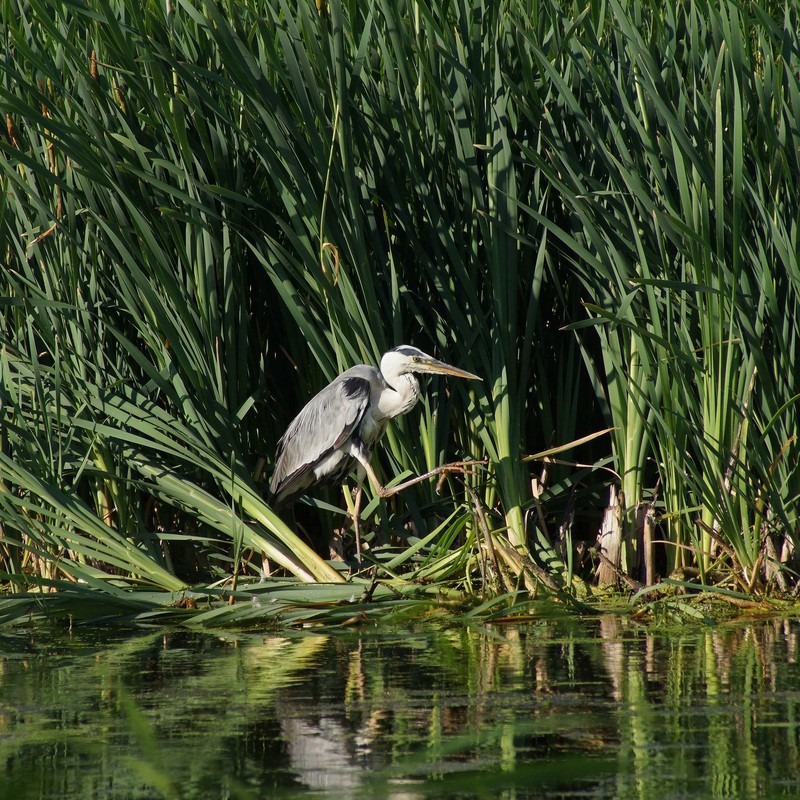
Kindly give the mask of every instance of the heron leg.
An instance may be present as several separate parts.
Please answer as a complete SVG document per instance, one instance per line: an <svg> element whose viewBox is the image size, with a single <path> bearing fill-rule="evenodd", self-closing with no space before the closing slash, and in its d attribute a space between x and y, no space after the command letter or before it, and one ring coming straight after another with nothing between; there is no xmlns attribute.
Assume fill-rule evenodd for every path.
<svg viewBox="0 0 800 800"><path fill-rule="evenodd" d="M399 484L388 488L383 486L378 479L368 460L359 451L353 454L360 463L376 494L383 499L390 497L414 485L437 475L444 477L447 473L454 472L464 473L468 467L486 463L486 460L475 460L455 462L439 466L423 474L410 479ZM360 509L362 496L363 474L360 473L354 507L354 526L355 530L357 561L361 563L360 534ZM440 489L437 485L437 494Z"/></svg>
<svg viewBox="0 0 800 800"><path fill-rule="evenodd" d="M360 523L360 513L363 494L363 478L358 480L355 493L353 517L355 542L356 546L356 558L358 563L361 563L361 546Z"/></svg>
<svg viewBox="0 0 800 800"><path fill-rule="evenodd" d="M382 485L368 462L359 458L360 462L364 468L377 495L382 498L387 498L429 478L451 472L464 472L467 467L485 463L485 461L466 461L454 462L437 467L423 474L410 479L392 487L387 488Z"/></svg>

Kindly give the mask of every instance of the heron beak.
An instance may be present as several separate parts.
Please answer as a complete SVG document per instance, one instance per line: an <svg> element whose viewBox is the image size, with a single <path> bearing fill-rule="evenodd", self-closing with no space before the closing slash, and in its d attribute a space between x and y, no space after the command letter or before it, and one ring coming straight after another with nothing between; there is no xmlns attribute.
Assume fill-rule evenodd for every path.
<svg viewBox="0 0 800 800"><path fill-rule="evenodd" d="M440 361L429 356L427 356L414 365L413 370L426 373L442 374L465 379L482 380L479 376Z"/></svg>

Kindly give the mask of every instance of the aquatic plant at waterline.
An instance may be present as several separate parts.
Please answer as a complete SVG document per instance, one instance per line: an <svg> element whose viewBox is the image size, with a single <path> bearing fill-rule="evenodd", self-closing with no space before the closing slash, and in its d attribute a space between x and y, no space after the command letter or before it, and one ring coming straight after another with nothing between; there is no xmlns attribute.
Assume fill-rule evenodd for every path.
<svg viewBox="0 0 800 800"><path fill-rule="evenodd" d="M326 560L325 539L347 521L323 501L311 523L280 519L262 499L271 455L284 426L318 389L352 363L377 364L381 353L406 340L485 378L483 387L431 383L421 409L391 425L375 469L384 481L427 471L448 460L488 457L486 468L450 482L440 497L433 482L413 487L395 508L366 507L379 577L416 593L423 578L481 595L544 583L558 588L601 567L600 581L651 581L678 571L739 590L794 587L800 477L797 464L798 210L800 66L797 1L784 6L639 2L565 6L554 2L414 4L227 2L45 4L15 0L3 7L0 243L3 252L0 375L3 426L0 447L0 566L11 585L101 590L124 602L132 587L168 592L220 584L235 592L240 577L266 568L308 582L341 583L348 571ZM607 504L602 557L588 553Z"/></svg>
<svg viewBox="0 0 800 800"><path fill-rule="evenodd" d="M572 253L576 273L587 291L586 320L574 323L574 329L591 323L600 338L602 359L586 359L607 399L607 418L617 426L613 442L623 498L619 530L629 551L620 560L629 573L642 559L643 506L660 510L669 568L696 565L703 579L720 563L747 590L774 576L785 587L782 567L793 553L798 526L797 377L791 366L798 343L797 313L800 278L796 232L800 199L794 177L798 168L798 39L774 39L783 24L796 31L797 7L786 6L784 19L770 21L758 5L708 7L686 4L648 17L646 26L635 25L619 4L611 3L616 28L606 37L587 38L583 53L568 59L570 81L559 81L560 93L548 103L548 160L529 150L531 161L548 171L571 220L570 232L537 215ZM537 57L533 64L553 74L568 67ZM587 103L582 96L588 85L607 102ZM591 58L602 49L617 58ZM634 76L622 74L619 63L627 64Z"/></svg>

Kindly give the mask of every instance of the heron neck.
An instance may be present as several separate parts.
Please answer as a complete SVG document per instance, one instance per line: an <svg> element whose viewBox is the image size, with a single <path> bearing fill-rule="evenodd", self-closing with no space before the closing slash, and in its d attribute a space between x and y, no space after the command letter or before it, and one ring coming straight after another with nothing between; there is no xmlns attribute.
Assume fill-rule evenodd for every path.
<svg viewBox="0 0 800 800"><path fill-rule="evenodd" d="M381 414L387 418L392 418L409 412L417 402L419 394L419 382L412 373L405 373L384 376L388 387L382 392L378 403Z"/></svg>

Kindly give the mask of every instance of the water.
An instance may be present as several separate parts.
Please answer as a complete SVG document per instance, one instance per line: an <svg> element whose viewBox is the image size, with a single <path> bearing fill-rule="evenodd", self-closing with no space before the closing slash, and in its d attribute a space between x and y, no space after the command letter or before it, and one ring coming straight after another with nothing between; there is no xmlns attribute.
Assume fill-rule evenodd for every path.
<svg viewBox="0 0 800 800"><path fill-rule="evenodd" d="M797 622L779 621L657 631L614 616L585 620L542 620L519 625L480 627L417 625L410 630L363 627L334 632L217 634L182 631L92 633L45 630L0 636L0 799L47 798L390 798L404 800L428 798L751 798L800 797L800 672Z"/></svg>

